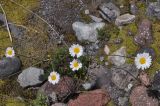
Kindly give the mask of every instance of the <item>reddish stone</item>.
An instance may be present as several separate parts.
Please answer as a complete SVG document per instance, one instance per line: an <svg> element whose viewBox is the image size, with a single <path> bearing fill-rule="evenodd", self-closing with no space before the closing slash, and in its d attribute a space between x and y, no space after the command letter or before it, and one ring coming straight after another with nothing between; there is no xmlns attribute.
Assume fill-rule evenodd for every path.
<svg viewBox="0 0 160 106"><path fill-rule="evenodd" d="M132 105L133 106L160 106L158 104L158 100L148 96L147 92L147 88L144 86L139 86L135 88L134 88L130 96L130 101Z"/></svg>
<svg viewBox="0 0 160 106"><path fill-rule="evenodd" d="M49 82L47 82L41 87L41 91L45 93L47 95L52 94L52 92L55 92L57 95L59 99L60 99L70 94L71 92L72 94L75 90L75 84L73 79L69 77L65 76L64 78L63 76L60 80L58 84L54 85Z"/></svg>
<svg viewBox="0 0 160 106"><path fill-rule="evenodd" d="M80 94L77 99L73 100L70 100L68 104L68 106L106 106L106 105L110 100L109 94L104 90L100 89L92 91L91 91L84 93Z"/></svg>
<svg viewBox="0 0 160 106"><path fill-rule="evenodd" d="M139 76L140 80L142 83L143 84L146 86L148 86L150 84L150 80L149 77L146 72L141 72Z"/></svg>

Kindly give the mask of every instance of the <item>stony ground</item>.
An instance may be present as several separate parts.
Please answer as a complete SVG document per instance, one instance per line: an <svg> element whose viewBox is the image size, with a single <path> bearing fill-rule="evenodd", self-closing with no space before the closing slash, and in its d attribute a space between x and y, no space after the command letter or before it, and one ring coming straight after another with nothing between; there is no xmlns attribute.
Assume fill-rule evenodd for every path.
<svg viewBox="0 0 160 106"><path fill-rule="evenodd" d="M0 10L0 58L0 106L159 106L160 92L159 93L160 88L159 84L160 74L159 70L160 66L159 58L160 54L159 50L160 38L160 23L160 1L153 3L153 1L148 2L143 0L107 0L30 0L8 0L8 2L2 0L0 3L5 12ZM69 66L69 62L74 59L70 55L68 49L73 44L79 44L83 46L85 55L79 58L83 65L83 68L74 73ZM152 65L147 69L143 71L137 68L136 64L134 62L135 55L147 52L152 57ZM47 81L49 74L53 70L58 72L61 76L60 81L54 85ZM16 57L10 58L5 58L5 49L10 46L14 47L16 53ZM6 27L5 13L6 15L13 40L13 42L10 41Z"/></svg>

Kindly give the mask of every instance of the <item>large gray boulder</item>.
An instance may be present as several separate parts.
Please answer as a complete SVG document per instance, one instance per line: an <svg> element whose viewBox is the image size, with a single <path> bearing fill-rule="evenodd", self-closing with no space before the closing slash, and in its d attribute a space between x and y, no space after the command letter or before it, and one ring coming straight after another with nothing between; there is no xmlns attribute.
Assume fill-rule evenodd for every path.
<svg viewBox="0 0 160 106"><path fill-rule="evenodd" d="M102 23L93 23L87 24L80 22L75 22L72 24L73 30L74 30L79 41L83 41L96 42L97 41L97 37L98 35L97 29L100 29L104 27L105 25L105 23L100 22Z"/></svg>
<svg viewBox="0 0 160 106"><path fill-rule="evenodd" d="M15 57L11 58L4 58L1 60L0 61L0 79L10 76L10 75L15 73L19 71L21 67L21 63L20 59L19 59Z"/></svg>
<svg viewBox="0 0 160 106"><path fill-rule="evenodd" d="M42 77L44 73L44 70L42 69L37 68L33 67L30 67L26 69L22 71L22 72L18 77L17 81L19 82L22 87L34 86L38 84L41 84L43 81Z"/></svg>

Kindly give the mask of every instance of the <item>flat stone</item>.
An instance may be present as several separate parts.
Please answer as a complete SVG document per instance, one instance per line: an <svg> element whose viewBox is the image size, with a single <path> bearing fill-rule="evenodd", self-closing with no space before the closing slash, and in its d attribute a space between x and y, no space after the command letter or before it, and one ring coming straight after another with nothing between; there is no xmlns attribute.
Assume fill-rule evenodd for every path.
<svg viewBox="0 0 160 106"><path fill-rule="evenodd" d="M120 26L132 23L132 21L133 23L135 19L135 15L132 15L128 13L117 17L115 23L117 26Z"/></svg>
<svg viewBox="0 0 160 106"><path fill-rule="evenodd" d="M97 41L97 37L98 35L97 29L100 29L104 27L105 25L105 23L100 22L102 23L93 23L87 24L80 22L75 22L72 24L73 30L74 30L79 41L83 41L96 42Z"/></svg>
<svg viewBox="0 0 160 106"><path fill-rule="evenodd" d="M45 79L42 79L43 74L44 76L44 70L42 69L37 68L33 67L30 67L26 69L22 71L22 72L18 77L17 81L19 82L22 87L35 86L42 83L44 80Z"/></svg>
<svg viewBox="0 0 160 106"><path fill-rule="evenodd" d="M112 55L108 57L109 61L113 64L117 66L120 66L124 64L126 60L126 47L122 47L116 51L115 52L111 54Z"/></svg>
<svg viewBox="0 0 160 106"><path fill-rule="evenodd" d="M150 81L149 77L146 72L141 72L139 76L139 78L142 83L142 85L148 86L149 84L150 86Z"/></svg>
<svg viewBox="0 0 160 106"><path fill-rule="evenodd" d="M70 100L68 104L68 106L105 106L110 100L109 94L104 90L102 89L96 89L98 90L91 91L84 93L80 94L77 99L73 100Z"/></svg>
<svg viewBox="0 0 160 106"><path fill-rule="evenodd" d="M147 15L150 17L158 17L156 18L160 20L160 3L158 2L150 2L147 8Z"/></svg>
<svg viewBox="0 0 160 106"><path fill-rule="evenodd" d="M21 66L21 62L19 58L15 57L11 58L7 58L5 57L4 59L3 57L1 61L0 59L0 79L2 79L11 75L19 71L20 71Z"/></svg>

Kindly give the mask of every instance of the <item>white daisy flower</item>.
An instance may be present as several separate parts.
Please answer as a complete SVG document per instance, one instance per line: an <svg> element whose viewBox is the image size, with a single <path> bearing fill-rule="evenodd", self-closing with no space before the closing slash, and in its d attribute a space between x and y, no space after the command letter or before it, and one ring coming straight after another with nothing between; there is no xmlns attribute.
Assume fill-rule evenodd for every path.
<svg viewBox="0 0 160 106"><path fill-rule="evenodd" d="M82 63L79 61L75 59L71 62L70 63L70 67L73 71L80 70L78 69L82 68Z"/></svg>
<svg viewBox="0 0 160 106"><path fill-rule="evenodd" d="M58 83L60 79L60 74L54 71L52 73L51 71L49 78L48 76L48 81L54 85Z"/></svg>
<svg viewBox="0 0 160 106"><path fill-rule="evenodd" d="M15 52L13 48L14 47L8 47L6 50L5 56L8 57L14 57L15 56Z"/></svg>
<svg viewBox="0 0 160 106"><path fill-rule="evenodd" d="M78 44L73 44L69 49L70 55L74 57L77 56L77 58L83 55L83 47Z"/></svg>
<svg viewBox="0 0 160 106"><path fill-rule="evenodd" d="M138 69L140 69L144 70L150 67L152 62L152 59L150 55L148 54L150 53L140 53L142 54L137 54L137 56L135 58L135 64Z"/></svg>

